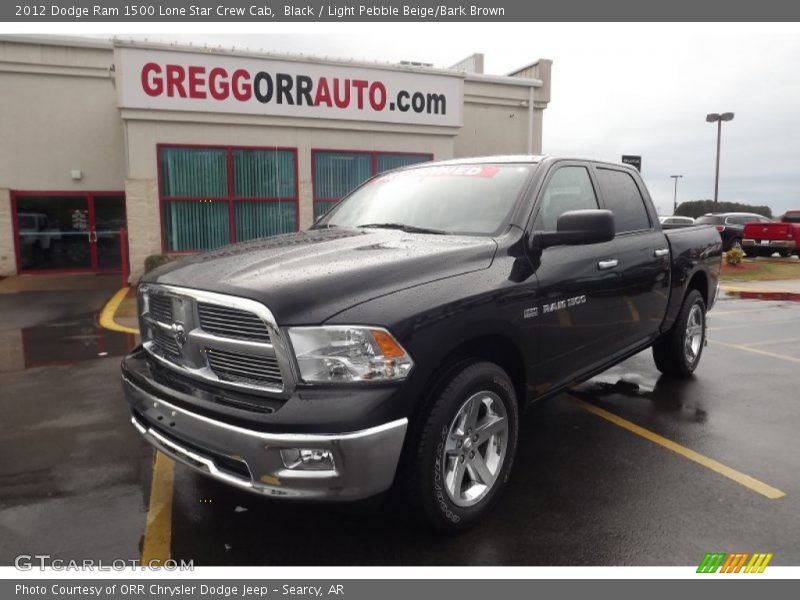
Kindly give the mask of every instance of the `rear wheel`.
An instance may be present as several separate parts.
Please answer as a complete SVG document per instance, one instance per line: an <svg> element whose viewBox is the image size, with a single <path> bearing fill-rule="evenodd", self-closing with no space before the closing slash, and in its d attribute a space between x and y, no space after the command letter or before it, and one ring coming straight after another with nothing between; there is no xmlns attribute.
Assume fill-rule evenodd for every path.
<svg viewBox="0 0 800 600"><path fill-rule="evenodd" d="M754 259L758 257L758 251L754 248L745 248L744 251L746 256Z"/></svg>
<svg viewBox="0 0 800 600"><path fill-rule="evenodd" d="M706 325L706 307L701 294L696 290L691 290L686 296L677 318L671 329L660 337L653 346L653 355L658 369L664 374L673 376L684 377L693 373L699 363L705 343Z"/></svg>
<svg viewBox="0 0 800 600"><path fill-rule="evenodd" d="M507 481L516 450L518 430L518 413L516 396L512 382L504 370L494 363L478 361L463 365L449 380L428 411L412 460L406 488L410 498L417 502L430 524L439 531L455 532L468 528L490 511Z"/></svg>

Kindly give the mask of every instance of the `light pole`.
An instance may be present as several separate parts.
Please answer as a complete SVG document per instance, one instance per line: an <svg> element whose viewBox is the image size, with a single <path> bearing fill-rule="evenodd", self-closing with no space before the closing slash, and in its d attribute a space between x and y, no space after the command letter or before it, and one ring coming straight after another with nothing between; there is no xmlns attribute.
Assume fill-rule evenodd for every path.
<svg viewBox="0 0 800 600"><path fill-rule="evenodd" d="M673 211L673 215L675 215L677 208L677 191L678 179L683 177L683 175L670 175L670 177L674 179L674 192Z"/></svg>
<svg viewBox="0 0 800 600"><path fill-rule="evenodd" d="M721 125L723 121L731 121L734 117L734 112L726 112L721 114L717 113L711 113L706 116L706 121L712 123L716 122L718 126L717 139L716 166L715 183L714 202L715 208L718 201L719 167L720 157Z"/></svg>

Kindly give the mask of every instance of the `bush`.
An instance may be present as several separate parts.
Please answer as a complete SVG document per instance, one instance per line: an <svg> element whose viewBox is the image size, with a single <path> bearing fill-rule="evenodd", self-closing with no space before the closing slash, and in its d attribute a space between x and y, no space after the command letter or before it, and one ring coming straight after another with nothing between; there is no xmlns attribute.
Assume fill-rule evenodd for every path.
<svg viewBox="0 0 800 600"><path fill-rule="evenodd" d="M773 214L769 206L765 206L721 201L716 204L711 200L694 200L692 201L682 202L675 211L675 215L686 216L696 218L709 213L736 212L745 212L759 214L771 219Z"/></svg>
<svg viewBox="0 0 800 600"><path fill-rule="evenodd" d="M168 255L164 254L157 254L146 257L144 266L145 274L157 268L174 260L174 258Z"/></svg>
<svg viewBox="0 0 800 600"><path fill-rule="evenodd" d="M725 253L725 258L728 265L735 266L741 263L745 254L743 250L739 247L734 247Z"/></svg>

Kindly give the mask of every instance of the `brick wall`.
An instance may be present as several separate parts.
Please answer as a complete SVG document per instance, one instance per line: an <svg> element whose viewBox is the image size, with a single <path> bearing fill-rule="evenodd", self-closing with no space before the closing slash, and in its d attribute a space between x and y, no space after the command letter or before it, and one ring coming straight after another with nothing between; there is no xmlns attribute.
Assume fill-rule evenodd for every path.
<svg viewBox="0 0 800 600"><path fill-rule="evenodd" d="M126 209L131 276L131 282L136 282L144 271L144 262L146 257L152 254L158 254L162 253L161 236L161 223L159 205L157 180L137 180L127 179L125 183L126 203Z"/></svg>

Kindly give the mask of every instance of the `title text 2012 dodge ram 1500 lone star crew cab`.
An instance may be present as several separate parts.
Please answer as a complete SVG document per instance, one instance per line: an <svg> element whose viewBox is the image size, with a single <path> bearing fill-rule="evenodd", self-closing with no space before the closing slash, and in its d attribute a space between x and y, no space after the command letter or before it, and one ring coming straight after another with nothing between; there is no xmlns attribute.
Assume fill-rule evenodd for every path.
<svg viewBox="0 0 800 600"><path fill-rule="evenodd" d="M439 530L458 530L476 521L490 509L508 478L518 441L518 414L523 403L549 397L652 345L658 369L676 377L694 372L704 347L706 314L716 298L721 252L719 233L706 225L662 232L652 201L637 172L628 166L525 155L428 163L376 176L350 194L306 231L234 245L164 266L146 275L138 290L142 345L125 358L121 370L134 425L159 451L231 485L275 497L351 501L395 488L409 498Z"/></svg>

